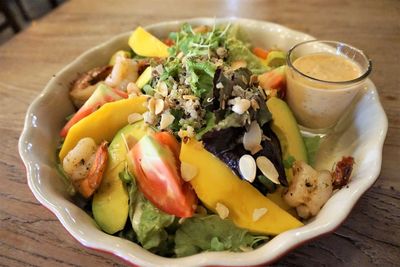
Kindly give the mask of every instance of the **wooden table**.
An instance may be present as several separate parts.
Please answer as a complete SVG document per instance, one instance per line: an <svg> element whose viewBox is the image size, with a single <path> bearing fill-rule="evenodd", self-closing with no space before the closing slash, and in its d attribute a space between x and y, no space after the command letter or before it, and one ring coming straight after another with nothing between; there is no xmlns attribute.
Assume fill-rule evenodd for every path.
<svg viewBox="0 0 400 267"><path fill-rule="evenodd" d="M0 47L0 135L2 147L0 157L0 266L123 266L124 262L113 256L87 249L70 237L53 214L38 203L27 186L24 167L18 155L17 142L23 126L23 119L28 106L44 87L52 75L87 49L108 39L112 36L139 26L162 21L203 16L236 16L271 21L308 33L322 39L342 40L366 51L373 61L373 71L371 78L377 86L382 102L389 119L389 129L384 148L382 170L379 178L372 188L363 196L342 226L333 233L302 246L275 263L280 266L292 265L367 266L375 265L394 266L400 264L400 176L396 169L400 162L400 1L367 1L310 1L306 3L283 1L247 1L231 0L223 1L203 0L189 1L167 0L149 1L145 0L115 1L107 0L97 1L71 0L61 6L49 15L33 23L31 27Z"/></svg>

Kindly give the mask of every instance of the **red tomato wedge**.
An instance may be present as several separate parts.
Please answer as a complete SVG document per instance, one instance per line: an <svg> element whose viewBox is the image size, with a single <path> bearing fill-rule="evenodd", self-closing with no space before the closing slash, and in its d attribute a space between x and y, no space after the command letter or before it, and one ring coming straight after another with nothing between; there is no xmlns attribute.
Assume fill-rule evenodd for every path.
<svg viewBox="0 0 400 267"><path fill-rule="evenodd" d="M126 93L122 91L117 89L113 89L104 84L100 84L93 93L90 97L85 103L74 115L66 124L61 131L60 134L61 137L66 137L67 134L70 128L79 121L92 113L107 102L111 102L122 99L128 97Z"/></svg>
<svg viewBox="0 0 400 267"><path fill-rule="evenodd" d="M173 153L177 161L179 159L180 151L180 145L179 143L173 135L168 132L164 132L158 132L154 134L154 138L160 143L166 145Z"/></svg>
<svg viewBox="0 0 400 267"><path fill-rule="evenodd" d="M158 208L166 213L185 218L193 216L194 211L197 203L197 198L190 184L184 181L180 176L179 163L174 151L169 147L170 141L166 142L168 145L159 140L166 140L171 137L166 138L164 133L157 137L149 135L143 137L128 153L128 159L130 170L135 176L139 189L145 196L150 201ZM174 138L170 133L165 133L170 135Z"/></svg>
<svg viewBox="0 0 400 267"><path fill-rule="evenodd" d="M285 66L281 66L258 76L258 80L261 87L266 90L272 89L276 89L280 93L281 97L284 97L286 89L286 81L285 70Z"/></svg>

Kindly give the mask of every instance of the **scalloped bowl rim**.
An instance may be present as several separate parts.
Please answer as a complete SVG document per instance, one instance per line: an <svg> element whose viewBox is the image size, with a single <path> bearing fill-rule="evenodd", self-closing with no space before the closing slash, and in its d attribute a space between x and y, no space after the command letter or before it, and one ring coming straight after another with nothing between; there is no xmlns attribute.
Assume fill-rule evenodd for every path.
<svg viewBox="0 0 400 267"><path fill-rule="evenodd" d="M149 266L158 266L162 265L175 266L230 265L256 265L270 263L305 242L330 232L337 228L346 218L361 195L375 182L380 172L382 156L382 149L387 129L387 119L382 107L375 87L372 82L368 80L368 87L364 93L372 95L375 112L379 118L375 136L376 140L372 156L375 163L369 168L369 172L362 179L357 181L357 187L352 185L337 192L328 202L321 211L319 215L302 227L285 232L275 237L267 243L256 250L238 253L226 252L205 252L184 258L167 258L155 255L145 250L135 243L107 234L98 229L93 221L88 215L80 214L85 212L72 203L63 194L45 195L42 190L46 185L41 183L41 171L51 168L43 165L41 160L31 155L32 143L38 131L45 131L35 126L33 120L37 120L36 114L49 96L55 93L54 89L58 83L62 82L65 73L75 70L84 62L85 58L98 52L120 39L128 37L129 33L123 33L101 44L90 49L78 57L60 71L52 78L43 91L31 104L26 114L24 126L19 142L19 153L26 167L28 184L32 192L39 202L55 214L67 231L84 246L113 254L134 265ZM232 17L219 19L211 18L199 18L158 23L145 27L150 30L155 30L166 25L176 26L184 22L198 24L233 21L243 25L252 25L256 28L272 28L282 34L290 34L298 37L302 40L313 39L311 36L274 23ZM334 202L340 201L346 196L346 201L342 203L342 209L334 210ZM79 219L84 218L80 228L75 223L76 218L75 213L79 214ZM335 211L333 216L329 211Z"/></svg>

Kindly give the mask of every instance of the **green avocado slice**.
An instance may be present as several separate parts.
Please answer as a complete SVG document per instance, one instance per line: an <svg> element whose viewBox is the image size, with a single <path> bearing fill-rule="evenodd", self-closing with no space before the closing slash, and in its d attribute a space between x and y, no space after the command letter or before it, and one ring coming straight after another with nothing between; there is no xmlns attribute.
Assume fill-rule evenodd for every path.
<svg viewBox="0 0 400 267"><path fill-rule="evenodd" d="M112 234L123 229L128 218L129 200L128 192L126 186L119 177L119 173L123 171L126 165L127 146L126 142L131 143L133 137L136 141L144 136L149 131L153 131L147 127L143 121L140 121L133 124L128 125L121 129L115 136L110 144L108 149L109 157L108 165L100 186L98 190L94 195L92 203L92 211L95 220L102 230L110 234Z"/></svg>
<svg viewBox="0 0 400 267"><path fill-rule="evenodd" d="M267 100L267 106L272 115L272 122L271 127L277 136L281 144L283 160L288 160L291 156L296 160L301 160L308 163L307 153L306 148L297 123L292 112L286 103L282 100L276 97L272 97ZM289 183L293 175L292 174L291 169L286 169L286 172Z"/></svg>

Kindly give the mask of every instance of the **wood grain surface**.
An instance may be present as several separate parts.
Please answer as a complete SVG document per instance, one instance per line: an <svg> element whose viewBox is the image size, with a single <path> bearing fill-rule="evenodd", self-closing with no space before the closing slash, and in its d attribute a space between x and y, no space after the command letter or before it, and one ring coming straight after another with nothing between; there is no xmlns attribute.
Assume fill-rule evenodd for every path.
<svg viewBox="0 0 400 267"><path fill-rule="evenodd" d="M396 169L400 161L400 1L392 0L289 1L275 0L268 1L256 0L241 1L237 0L218 1L214 0L198 0L192 1L162 0L98 1L70 0L45 17L35 22L27 29L0 47L0 138L2 146L0 157L0 266L122 266L127 264L114 256L84 248L68 234L53 214L37 202L27 186L25 170L17 152L17 141L22 130L24 116L29 105L55 73L87 49L107 40L114 35L130 30L138 26L162 21L204 16L218 17L235 16L276 22L323 39L340 40L361 48L370 56L373 62L373 71L371 78L376 85L389 120L389 128L383 152L383 162L380 177L371 189L361 198L348 218L335 232L303 245L276 262L276 266L400 266L400 176Z"/></svg>

